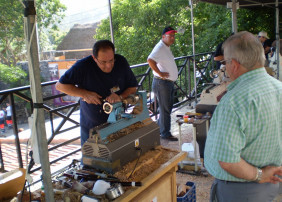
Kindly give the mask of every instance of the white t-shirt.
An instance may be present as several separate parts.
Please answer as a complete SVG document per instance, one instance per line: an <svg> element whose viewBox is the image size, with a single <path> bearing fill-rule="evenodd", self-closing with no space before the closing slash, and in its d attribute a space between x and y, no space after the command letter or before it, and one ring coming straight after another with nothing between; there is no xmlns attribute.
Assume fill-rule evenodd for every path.
<svg viewBox="0 0 282 202"><path fill-rule="evenodd" d="M7 116L11 116L11 107L9 105L6 109L7 113Z"/></svg>
<svg viewBox="0 0 282 202"><path fill-rule="evenodd" d="M0 118L4 118L5 116L5 112L2 110L0 110Z"/></svg>
<svg viewBox="0 0 282 202"><path fill-rule="evenodd" d="M169 46L167 46L161 39L160 42L157 44L156 45L148 57L148 59L150 59L154 60L157 64L157 66L161 72L168 72L170 77L166 78L173 81L177 80L178 76L178 71L177 66L174 60L174 57L171 51ZM154 70L153 73L154 75L159 77L159 76Z"/></svg>

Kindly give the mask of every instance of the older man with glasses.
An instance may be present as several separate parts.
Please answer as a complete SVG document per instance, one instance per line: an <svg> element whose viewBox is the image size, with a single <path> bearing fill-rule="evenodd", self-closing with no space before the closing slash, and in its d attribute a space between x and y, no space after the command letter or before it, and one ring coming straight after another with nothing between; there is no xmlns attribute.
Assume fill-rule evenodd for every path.
<svg viewBox="0 0 282 202"><path fill-rule="evenodd" d="M122 56L118 54L115 54L115 48L113 43L108 40L100 40L95 43L93 47L93 54L76 62L59 80L56 85L57 90L58 90L72 96L80 97L80 115L81 137L81 146L89 137L89 130L94 127L104 123L107 121L108 115L103 111L102 104L102 100L105 100L111 103L117 102L125 99L128 95L136 93L137 87L137 81L126 59Z"/></svg>
<svg viewBox="0 0 282 202"><path fill-rule="evenodd" d="M279 190L279 182L282 182L282 115L282 83L276 79L268 75L264 67L265 58L263 48L260 43L254 35L245 31L236 34L228 38L223 44L224 54L224 59L222 63L226 64L226 71L232 81L227 88L227 92L222 98L213 115L205 146L204 160L205 166L208 171L215 179L211 191L211 197L210 201L228 202L260 202L273 201Z"/></svg>

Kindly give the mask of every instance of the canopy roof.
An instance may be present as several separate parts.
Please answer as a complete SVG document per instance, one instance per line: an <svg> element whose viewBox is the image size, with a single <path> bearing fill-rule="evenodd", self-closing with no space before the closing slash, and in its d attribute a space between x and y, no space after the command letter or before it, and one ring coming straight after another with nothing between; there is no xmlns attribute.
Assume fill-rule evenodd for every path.
<svg viewBox="0 0 282 202"><path fill-rule="evenodd" d="M240 7L243 8L255 8L262 7L275 8L275 6L276 0L237 0L237 2L239 2ZM228 1L229 2L232 2L232 0L199 0L201 1L211 3L222 5L226 5ZM279 8L281 8L282 6L282 0L279 0L278 3Z"/></svg>

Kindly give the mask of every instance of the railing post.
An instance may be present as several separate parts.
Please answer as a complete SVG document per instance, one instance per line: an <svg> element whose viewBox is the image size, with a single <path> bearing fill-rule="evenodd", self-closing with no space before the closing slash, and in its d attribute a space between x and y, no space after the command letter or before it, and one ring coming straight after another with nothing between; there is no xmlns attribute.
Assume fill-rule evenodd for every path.
<svg viewBox="0 0 282 202"><path fill-rule="evenodd" d="M12 92L11 94L10 92L9 96L9 100L11 108L12 116L13 125L13 129L15 136L16 151L17 151L19 167L22 168L23 168L23 164L21 152L19 137L17 123L16 113L14 99Z"/></svg>
<svg viewBox="0 0 282 202"><path fill-rule="evenodd" d="M0 170L1 172L5 171L4 166L4 162L1 148L1 139L0 141L0 163L1 165Z"/></svg>

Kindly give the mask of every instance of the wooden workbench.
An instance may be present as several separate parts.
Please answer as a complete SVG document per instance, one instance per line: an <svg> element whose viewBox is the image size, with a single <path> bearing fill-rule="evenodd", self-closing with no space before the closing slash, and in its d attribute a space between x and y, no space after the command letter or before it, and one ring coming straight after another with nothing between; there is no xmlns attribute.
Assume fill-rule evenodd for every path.
<svg viewBox="0 0 282 202"><path fill-rule="evenodd" d="M118 202L122 201L126 202L133 201L143 202L154 201L158 201L175 202L177 201L176 172L178 168L178 162L182 161L188 154L185 152L179 152L175 156L165 163L163 164L156 170L142 180L142 187L135 187L128 190L122 195L114 201L118 201Z"/></svg>

